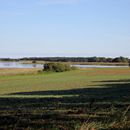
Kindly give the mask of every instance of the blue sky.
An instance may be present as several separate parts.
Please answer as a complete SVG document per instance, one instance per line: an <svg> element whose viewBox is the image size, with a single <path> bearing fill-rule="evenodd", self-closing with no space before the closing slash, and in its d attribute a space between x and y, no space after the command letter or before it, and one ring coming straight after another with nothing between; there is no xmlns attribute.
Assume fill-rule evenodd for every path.
<svg viewBox="0 0 130 130"><path fill-rule="evenodd" d="M87 56L104 56L108 57L125 56L130 57L130 0L0 0L0 57L14 57L37 56Z"/></svg>

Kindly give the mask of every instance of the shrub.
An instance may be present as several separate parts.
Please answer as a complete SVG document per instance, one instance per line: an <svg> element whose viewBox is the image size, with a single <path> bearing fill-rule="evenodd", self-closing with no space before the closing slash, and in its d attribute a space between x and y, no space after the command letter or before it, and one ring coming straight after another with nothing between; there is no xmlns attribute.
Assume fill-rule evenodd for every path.
<svg viewBox="0 0 130 130"><path fill-rule="evenodd" d="M38 63L34 60L31 62L34 64Z"/></svg>
<svg viewBox="0 0 130 130"><path fill-rule="evenodd" d="M56 72L60 72L69 71L73 69L74 68L69 65L70 64L56 63L45 63L44 66L44 71L49 71Z"/></svg>

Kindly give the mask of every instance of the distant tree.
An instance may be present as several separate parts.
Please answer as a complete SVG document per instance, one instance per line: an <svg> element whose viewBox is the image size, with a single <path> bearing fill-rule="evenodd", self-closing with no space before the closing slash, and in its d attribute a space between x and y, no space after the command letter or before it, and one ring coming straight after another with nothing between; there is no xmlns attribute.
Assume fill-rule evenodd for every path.
<svg viewBox="0 0 130 130"><path fill-rule="evenodd" d="M107 59L104 57L99 57L97 61L98 62L107 62Z"/></svg>
<svg viewBox="0 0 130 130"><path fill-rule="evenodd" d="M98 60L98 58L96 57L90 57L89 59L88 57L88 62L97 62Z"/></svg>
<svg viewBox="0 0 130 130"><path fill-rule="evenodd" d="M108 61L106 62L112 62L112 60L114 59L110 58L105 59Z"/></svg>
<svg viewBox="0 0 130 130"><path fill-rule="evenodd" d="M122 57L117 57L113 59L112 62L128 62L129 61L128 58Z"/></svg>
<svg viewBox="0 0 130 130"><path fill-rule="evenodd" d="M124 62L129 62L129 59L124 57L120 57L121 61Z"/></svg>

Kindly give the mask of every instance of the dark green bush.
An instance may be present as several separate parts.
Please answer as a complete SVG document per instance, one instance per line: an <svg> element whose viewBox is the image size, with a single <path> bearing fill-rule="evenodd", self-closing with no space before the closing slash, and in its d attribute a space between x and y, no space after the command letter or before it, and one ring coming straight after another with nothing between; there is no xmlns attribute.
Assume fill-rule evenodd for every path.
<svg viewBox="0 0 130 130"><path fill-rule="evenodd" d="M69 65L70 64L57 63L48 63L44 64L44 71L49 71L56 72L60 72L69 71L73 69L74 68Z"/></svg>

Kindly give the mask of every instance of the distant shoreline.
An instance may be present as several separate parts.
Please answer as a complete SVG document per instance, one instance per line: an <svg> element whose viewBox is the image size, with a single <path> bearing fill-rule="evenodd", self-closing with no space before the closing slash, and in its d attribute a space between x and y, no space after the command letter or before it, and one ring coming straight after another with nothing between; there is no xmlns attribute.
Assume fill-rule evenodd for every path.
<svg viewBox="0 0 130 130"><path fill-rule="evenodd" d="M120 62L119 63L113 62L114 63L108 62L63 62L61 63L65 63L73 65L106 65L110 66L108 65L113 66L113 65L116 66L128 66L129 64L130 63L126 63ZM51 61L36 61L36 64L43 64ZM33 63L33 61L19 61L24 64L29 64ZM60 61L59 60L59 62L60 62Z"/></svg>
<svg viewBox="0 0 130 130"><path fill-rule="evenodd" d="M127 62L63 62L59 61L59 62L73 65L101 65L116 66L129 66L129 63ZM33 63L33 60L23 60L15 61L9 60L11 61L4 60L0 60L0 62L19 62L23 64L33 64L31 63L36 64L43 64L49 62L54 62L52 61L35 61L35 63Z"/></svg>

